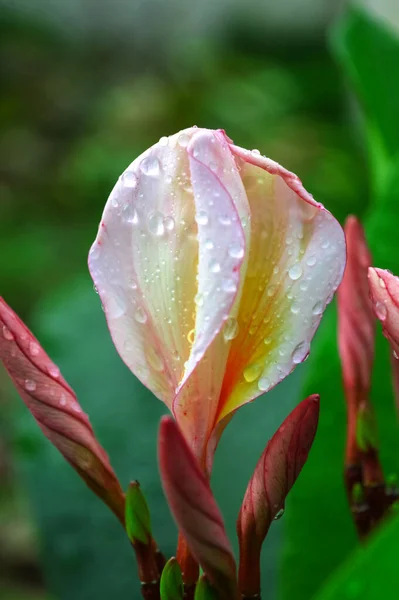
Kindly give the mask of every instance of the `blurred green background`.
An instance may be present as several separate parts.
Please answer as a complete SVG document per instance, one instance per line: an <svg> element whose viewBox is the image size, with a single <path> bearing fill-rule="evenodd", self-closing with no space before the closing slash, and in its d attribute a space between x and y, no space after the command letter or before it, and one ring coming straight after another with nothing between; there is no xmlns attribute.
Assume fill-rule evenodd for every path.
<svg viewBox="0 0 399 600"><path fill-rule="evenodd" d="M4 0L0 2L0 123L2 127L0 173L0 292L31 327L76 392L125 487L132 478L139 479L151 505L155 534L166 553L173 553L175 533L158 481L156 462L156 429L163 408L129 373L114 351L86 266L86 255L94 238L105 201L118 176L135 157L161 137L192 125L225 129L238 145L259 150L298 174L309 191L342 221L351 212L364 218L371 247L379 265L399 272L395 250L398 223L399 79L399 7L395 0L350 3L327 0L281 0L277 4L256 0L69 0ZM49 445L10 388L4 372L0 370L0 587L2 600L90 600L139 598L133 558L119 526ZM357 545L340 483L345 419L335 339L334 307L324 320L310 359L272 393L242 410L226 431L215 462L214 487L231 535L246 483L264 445L292 406L307 392L322 393L322 418L314 450L289 502L284 519L274 524L264 549L263 599L311 599ZM385 463L390 470L399 469L386 348L380 339L376 379ZM362 585L352 585L325 598L366 597Z"/></svg>

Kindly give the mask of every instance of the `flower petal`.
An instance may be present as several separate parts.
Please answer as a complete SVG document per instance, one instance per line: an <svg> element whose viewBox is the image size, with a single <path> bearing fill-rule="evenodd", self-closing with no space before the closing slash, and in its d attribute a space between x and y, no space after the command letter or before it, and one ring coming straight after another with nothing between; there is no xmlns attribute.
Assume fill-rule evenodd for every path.
<svg viewBox="0 0 399 600"><path fill-rule="evenodd" d="M342 228L329 212L306 192L298 178L273 161L235 146L231 146L239 166L250 206L251 226L249 257L238 316L238 334L232 343L223 384L218 414L218 421L238 407L270 389L290 373L308 355L310 342L319 324L323 311L332 298L341 280L345 265L345 242Z"/></svg>
<svg viewBox="0 0 399 600"><path fill-rule="evenodd" d="M218 590L220 597L232 600L237 597L235 563L230 544L225 531L223 520L207 480L201 471L196 460L173 419L169 417L162 417L159 435L159 463L162 482L169 506L180 530L184 536L195 559L199 562L210 581Z"/></svg>
<svg viewBox="0 0 399 600"><path fill-rule="evenodd" d="M111 335L115 345L124 362L147 387L170 407L177 387L184 373L184 364L189 358L191 347L189 336L194 327L195 315L196 278L198 258L197 228L187 148L187 144L197 129L190 129L160 141L133 162L118 181L107 202L97 237L89 254L89 268L102 301Z"/></svg>
<svg viewBox="0 0 399 600"><path fill-rule="evenodd" d="M380 321L382 325L384 334L390 342L393 351L399 356L399 278L390 273L389 271L370 267L368 271L370 290L373 307L376 316Z"/></svg>
<svg viewBox="0 0 399 600"><path fill-rule="evenodd" d="M192 448L199 458L214 423L222 383L231 340L220 331L237 313L241 290L240 286L242 275L245 270L245 250L247 242L243 226L249 219L249 209L244 188L234 160L223 132L199 131L192 139L188 147L195 202L199 244L197 304L192 348L173 408L175 416L187 439L192 442Z"/></svg>

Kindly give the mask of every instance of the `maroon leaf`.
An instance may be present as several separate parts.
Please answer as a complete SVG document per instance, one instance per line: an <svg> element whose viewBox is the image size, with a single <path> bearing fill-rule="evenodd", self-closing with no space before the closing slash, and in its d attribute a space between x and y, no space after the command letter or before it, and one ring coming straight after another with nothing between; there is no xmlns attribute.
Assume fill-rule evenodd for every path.
<svg viewBox="0 0 399 600"><path fill-rule="evenodd" d="M73 391L61 375L57 366L51 361L34 336L8 305L0 297L0 357L21 397L32 414L45 435L79 474L85 482L108 506L124 524L124 495L106 454L96 439L87 415L83 412Z"/></svg>
<svg viewBox="0 0 399 600"><path fill-rule="evenodd" d="M200 469L197 461L187 444L174 420L169 417L164 417L161 422L159 437L159 461L162 483L172 514L194 557L200 564L212 585L217 589L221 598L232 600L237 598L236 575L236 566L228 539L225 530L223 520L207 480Z"/></svg>
<svg viewBox="0 0 399 600"><path fill-rule="evenodd" d="M260 561L261 547L272 522L284 508L286 496L294 483L307 459L317 428L319 412L319 395L312 395L300 403L289 415L268 443L256 466L247 488L237 522L237 531L240 549L239 586L241 593L245 596L252 596L260 593Z"/></svg>

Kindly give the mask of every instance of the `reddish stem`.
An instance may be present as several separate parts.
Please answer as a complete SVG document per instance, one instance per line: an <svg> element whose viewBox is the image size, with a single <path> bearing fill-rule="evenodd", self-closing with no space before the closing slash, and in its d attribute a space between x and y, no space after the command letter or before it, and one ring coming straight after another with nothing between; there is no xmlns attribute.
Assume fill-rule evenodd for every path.
<svg viewBox="0 0 399 600"><path fill-rule="evenodd" d="M187 600L191 600L194 596L195 587L198 580L199 572L199 567L197 562L192 555L185 539L181 533L179 532L177 550L177 560L181 569L185 593L185 597Z"/></svg>

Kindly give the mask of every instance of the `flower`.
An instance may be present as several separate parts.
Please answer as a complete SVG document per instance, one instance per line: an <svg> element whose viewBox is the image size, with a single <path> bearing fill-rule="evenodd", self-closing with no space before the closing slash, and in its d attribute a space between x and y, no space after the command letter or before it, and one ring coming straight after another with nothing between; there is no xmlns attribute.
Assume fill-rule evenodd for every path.
<svg viewBox="0 0 399 600"><path fill-rule="evenodd" d="M219 435L235 410L272 388L289 374L309 354L309 345L325 309L341 280L345 264L345 242L342 229L332 215L305 190L297 177L270 159L235 146L222 130L213 131L194 127L159 141L134 161L121 176L108 199L96 239L89 254L89 268L102 302L113 341L124 362L143 383L169 407L192 449L204 467L211 457Z"/></svg>

